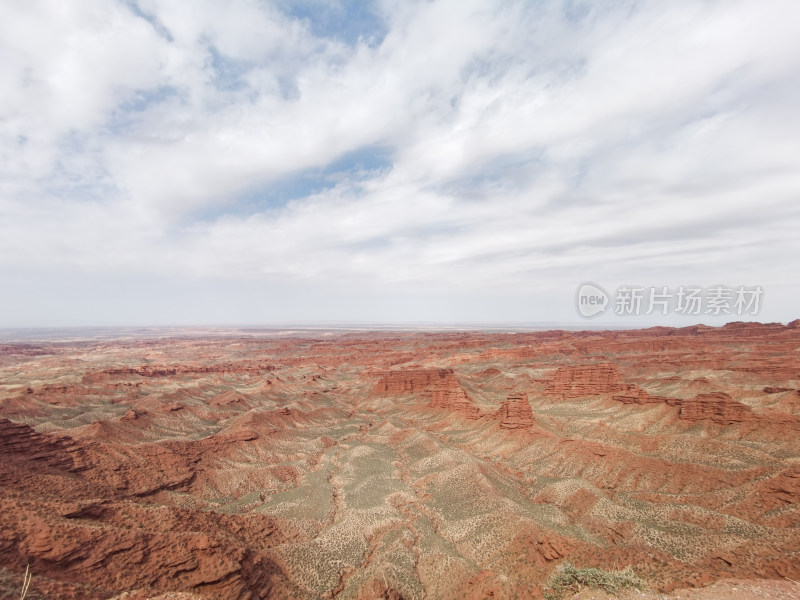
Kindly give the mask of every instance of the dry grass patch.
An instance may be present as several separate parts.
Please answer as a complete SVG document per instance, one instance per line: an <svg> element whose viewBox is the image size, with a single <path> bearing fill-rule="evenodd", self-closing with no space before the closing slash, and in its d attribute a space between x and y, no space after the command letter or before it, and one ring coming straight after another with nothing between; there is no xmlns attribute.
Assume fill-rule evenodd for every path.
<svg viewBox="0 0 800 600"><path fill-rule="evenodd" d="M558 600L568 593L578 593L585 588L601 589L610 594L617 594L623 590L631 588L640 589L644 588L644 582L628 567L621 571L608 571L598 568L578 568L565 560L556 570L548 582L549 590L545 592L545 600Z"/></svg>

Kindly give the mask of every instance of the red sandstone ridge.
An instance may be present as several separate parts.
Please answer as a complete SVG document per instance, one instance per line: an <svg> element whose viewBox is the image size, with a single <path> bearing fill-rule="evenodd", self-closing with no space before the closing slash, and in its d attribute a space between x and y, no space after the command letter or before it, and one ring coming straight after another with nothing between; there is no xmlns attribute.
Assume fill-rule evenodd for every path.
<svg viewBox="0 0 800 600"><path fill-rule="evenodd" d="M376 372L372 374L380 378L374 389L377 393L386 394L411 393L425 390L433 384L439 381L447 379L455 374L452 369L415 369L413 370L401 370Z"/></svg>
<svg viewBox="0 0 800 600"><path fill-rule="evenodd" d="M440 408L460 415L470 419L476 419L480 416L478 407L474 405L456 379L455 375L451 376L435 383L431 391L431 400L429 406L432 408Z"/></svg>
<svg viewBox="0 0 800 600"><path fill-rule="evenodd" d="M135 367L108 369L100 373L90 373L84 378L84 382L91 382L95 379L100 378L104 375L109 376L126 376L135 375L143 377L170 377L197 374L232 373L243 373L260 374L265 371L274 371L277 367L268 363L241 364L225 363L207 365L189 365L185 364L171 365L164 365L146 364Z"/></svg>
<svg viewBox="0 0 800 600"><path fill-rule="evenodd" d="M756 418L749 406L733 400L728 394L721 392L714 392L702 394L690 400L684 400L680 402L680 418L689 421L709 421L723 425L728 425L752 421Z"/></svg>
<svg viewBox="0 0 800 600"><path fill-rule="evenodd" d="M613 364L598 364L594 365L566 366L558 368L553 378L549 381L545 390L547 394L560 396L564 398L575 398L615 392L621 390L619 373Z"/></svg>
<svg viewBox="0 0 800 600"><path fill-rule="evenodd" d="M430 398L429 406L446 410L469 419L476 419L480 416L478 407L473 404L461 386L453 370L449 369L419 369L409 370L388 371L376 373L380 378L375 390L382 394L396 394L420 392L424 396Z"/></svg>
<svg viewBox="0 0 800 600"><path fill-rule="evenodd" d="M501 419L500 427L504 429L521 429L531 427L534 423L532 411L526 393L513 393L508 395L507 400L503 402L499 412Z"/></svg>
<svg viewBox="0 0 800 600"><path fill-rule="evenodd" d="M38 433L31 427L23 423L15 423L0 417L0 455L7 461L19 460L24 461L30 461L44 466L69 471L76 470L73 453L76 447L72 439Z"/></svg>
<svg viewBox="0 0 800 600"><path fill-rule="evenodd" d="M786 392L790 391L794 391L793 388L785 387L768 386L763 388L763 392L767 394L773 394Z"/></svg>
<svg viewBox="0 0 800 600"><path fill-rule="evenodd" d="M734 400L725 392L713 392L700 394L690 399L684 399L653 396L634 385L625 385L623 393L613 396L613 400L628 404L648 405L662 403L679 409L678 416L681 420L692 422L710 422L720 425L732 425L746 423L759 423L764 433L776 426L775 432L794 430L800 427L800 420L797 416L776 411L762 414L754 413L750 406Z"/></svg>
<svg viewBox="0 0 800 600"><path fill-rule="evenodd" d="M679 418L688 421L710 421L718 424L727 425L752 421L757 418L750 407L744 404L733 400L728 394L721 392L702 393L691 399L670 398L657 396L650 396L648 392L633 385L626 385L622 394L614 395L613 400L628 404L657 404L662 403L679 408Z"/></svg>
<svg viewBox="0 0 800 600"><path fill-rule="evenodd" d="M665 403L672 406L677 405L680 401L676 399L659 396L651 396L646 390L642 389L635 385L631 384L624 384L621 388L621 393L613 396L613 400L628 404L652 404Z"/></svg>

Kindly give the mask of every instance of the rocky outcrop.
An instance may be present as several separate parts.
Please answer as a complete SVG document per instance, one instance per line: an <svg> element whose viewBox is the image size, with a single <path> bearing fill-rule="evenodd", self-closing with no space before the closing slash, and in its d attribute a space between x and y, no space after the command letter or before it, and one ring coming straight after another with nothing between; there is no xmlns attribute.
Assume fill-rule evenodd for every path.
<svg viewBox="0 0 800 600"><path fill-rule="evenodd" d="M769 333L779 333L786 327L782 324L777 322L769 323L749 322L739 321L730 322L722 326L719 330L719 335L734 335L738 338L753 336L763 336Z"/></svg>
<svg viewBox="0 0 800 600"><path fill-rule="evenodd" d="M589 365L559 367L553 377L548 383L545 390L547 394L559 396L566 399L598 395L619 391L621 389L619 373L613 364L591 364Z"/></svg>
<svg viewBox="0 0 800 600"><path fill-rule="evenodd" d="M492 367L489 368L484 370L479 373L480 376L485 377L492 377L498 375L502 373L499 369Z"/></svg>
<svg viewBox="0 0 800 600"><path fill-rule="evenodd" d="M664 403L672 405L678 400L660 396L652 396L645 390L633 384L626 384L621 386L621 393L613 395L613 400L628 404L639 404L639 405Z"/></svg>
<svg viewBox="0 0 800 600"><path fill-rule="evenodd" d="M462 416L468 419L477 419L480 415L479 409L470 399L460 384L457 377L452 369L417 369L407 370L388 371L373 373L380 378L373 391L383 395L396 395L417 393L423 397L429 399L429 407L443 409Z"/></svg>
<svg viewBox="0 0 800 600"><path fill-rule="evenodd" d="M117 377L137 376L150 378L155 377L170 377L203 374L259 374L276 370L274 364L257 362L243 362L239 363L229 362L224 363L195 365L189 364L165 365L161 364L144 364L132 367L113 368L98 372L90 372L85 374L82 379L83 383L97 383L110 376Z"/></svg>
<svg viewBox="0 0 800 600"><path fill-rule="evenodd" d="M534 423L532 411L526 393L516 392L508 395L507 400L503 402L499 412L499 416L501 420L500 427L504 429L525 429L531 427Z"/></svg>
<svg viewBox="0 0 800 600"><path fill-rule="evenodd" d="M54 503L54 511L29 509L7 498L0 520L0 530L17 529L13 545L0 545L0 557L5 565L20 568L29 563L38 580L35 587L50 579L87 582L69 594L58 593L46 597L89 598L106 598L122 589L148 591L142 598L177 589L195 591L203 596L224 599L286 597L287 589L281 589L285 577L278 566L262 553L248 549L241 539L249 524L236 516L205 515L198 511L173 509L173 515L157 508L112 502ZM260 537L280 538L280 533L269 518L263 518L259 524L264 530ZM26 519L21 523L16 520L22 510L27 510Z"/></svg>
<svg viewBox="0 0 800 600"><path fill-rule="evenodd" d="M428 393L430 397L429 406L433 408L440 408L452 413L460 415L468 419L476 419L480 416L478 407L474 405L460 384L452 369L447 369L438 371L438 378L435 379Z"/></svg>
<svg viewBox="0 0 800 600"><path fill-rule="evenodd" d="M749 406L733 400L728 394L721 392L713 392L711 393L701 394L692 399L678 401L680 406L679 415L681 419L689 421L708 421L723 425L729 425L752 421L756 418Z"/></svg>
<svg viewBox="0 0 800 600"><path fill-rule="evenodd" d="M458 414L468 419L477 419L480 415L479 408L471 402L465 391L461 387L454 375L453 376L436 382L430 391L431 399L429 405L432 408L440 408L452 413Z"/></svg>
<svg viewBox="0 0 800 600"><path fill-rule="evenodd" d="M424 391L434 384L448 380L454 377L453 369L413 369L411 370L394 370L372 373L379 378L374 390L378 394L400 394Z"/></svg>
<svg viewBox="0 0 800 600"><path fill-rule="evenodd" d="M646 391L634 385L626 385L621 393L613 396L613 400L628 404L664 404L679 408L679 417L686 421L708 421L720 424L727 425L751 421L756 417L749 406L733 400L728 394L721 392L702 393L691 399L672 398L657 396L652 396Z"/></svg>
<svg viewBox="0 0 800 600"><path fill-rule="evenodd" d="M216 407L241 406L247 406L247 399L241 394L232 390L215 396L209 400L209 404Z"/></svg>
<svg viewBox="0 0 800 600"><path fill-rule="evenodd" d="M35 463L53 468L69 471L76 470L76 465L72 454L75 449L75 443L68 438L38 433L27 424L14 422L0 418L0 460L9 461L23 461Z"/></svg>
<svg viewBox="0 0 800 600"><path fill-rule="evenodd" d="M690 399L686 399L652 396L648 392L633 385L626 385L622 393L613 396L613 400L627 404L649 405L654 404L664 404L678 408L678 419L690 422L708 422L720 425L732 425L746 423L760 423L765 434L775 427L797 429L800 425L800 419L790 414L774 411L762 414L754 413L748 405L734 400L727 394L723 392L702 393Z"/></svg>

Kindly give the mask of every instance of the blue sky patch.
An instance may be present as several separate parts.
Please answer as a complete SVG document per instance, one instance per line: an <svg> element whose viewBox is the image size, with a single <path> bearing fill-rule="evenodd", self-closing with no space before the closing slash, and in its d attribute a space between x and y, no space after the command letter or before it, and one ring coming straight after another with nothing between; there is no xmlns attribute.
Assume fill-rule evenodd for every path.
<svg viewBox="0 0 800 600"><path fill-rule="evenodd" d="M135 0L123 0L123 3L137 16L150 23L158 35L170 42L174 41L172 36L168 29L153 15L143 10L142 9Z"/></svg>
<svg viewBox="0 0 800 600"><path fill-rule="evenodd" d="M228 91L235 91L241 89L246 86L243 76L251 67L251 63L222 54L215 46L210 45L208 49L211 59L211 65L214 71L213 82L217 89Z"/></svg>
<svg viewBox="0 0 800 600"><path fill-rule="evenodd" d="M223 215L247 215L282 208L292 201L304 198L333 188L341 182L348 181L357 184L391 168L392 163L390 150L380 146L366 146L342 155L324 167L305 169L253 187L238 196L232 206L210 213L205 213L199 217L204 220L212 220Z"/></svg>
<svg viewBox="0 0 800 600"><path fill-rule="evenodd" d="M152 89L136 90L121 102L110 116L106 124L106 131L114 135L122 135L140 123L143 113L161 103L176 97L180 94L179 90L172 86L160 86Z"/></svg>
<svg viewBox="0 0 800 600"><path fill-rule="evenodd" d="M128 98L119 105L119 109L124 112L142 112L155 105L177 95L178 91L175 87L169 86L159 86L159 87L147 90L137 90Z"/></svg>
<svg viewBox="0 0 800 600"><path fill-rule="evenodd" d="M281 10L292 17L308 22L311 33L317 37L335 39L352 46L361 41L372 47L380 45L389 29L379 14L376 2L369 1L347 0L301 0L297 1L279 0L278 5Z"/></svg>

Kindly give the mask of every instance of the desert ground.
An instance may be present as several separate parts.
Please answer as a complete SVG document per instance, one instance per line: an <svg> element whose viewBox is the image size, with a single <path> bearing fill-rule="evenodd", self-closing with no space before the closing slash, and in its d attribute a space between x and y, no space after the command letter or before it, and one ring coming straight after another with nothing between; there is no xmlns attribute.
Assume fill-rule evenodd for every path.
<svg viewBox="0 0 800 600"><path fill-rule="evenodd" d="M26 564L33 574L28 599L200 599L540 598L552 592L547 583L563 562L613 571L631 568L646 588L624 592L624 598L799 598L800 582L800 320L788 324L731 323L723 327L655 328L633 331L449 332L303 332L263 335L236 332L166 337L0 343L0 598L17 598ZM575 589L568 598L604 598L599 590Z"/></svg>

